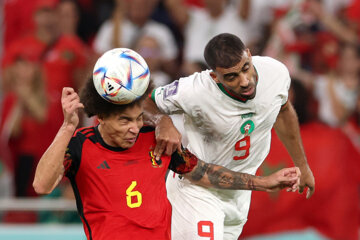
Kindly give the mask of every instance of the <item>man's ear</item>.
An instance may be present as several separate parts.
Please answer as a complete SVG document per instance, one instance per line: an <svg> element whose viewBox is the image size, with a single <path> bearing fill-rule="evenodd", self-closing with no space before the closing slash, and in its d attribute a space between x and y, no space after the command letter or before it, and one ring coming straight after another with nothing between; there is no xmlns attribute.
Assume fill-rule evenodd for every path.
<svg viewBox="0 0 360 240"><path fill-rule="evenodd" d="M97 121L101 124L105 123L104 122L102 117L98 115L97 117Z"/></svg>
<svg viewBox="0 0 360 240"><path fill-rule="evenodd" d="M249 48L248 48L245 50L248 57L248 58L252 57L252 55Z"/></svg>
<svg viewBox="0 0 360 240"><path fill-rule="evenodd" d="M212 72L211 70L210 75L216 83L220 83L220 82L217 77L217 75L213 70Z"/></svg>

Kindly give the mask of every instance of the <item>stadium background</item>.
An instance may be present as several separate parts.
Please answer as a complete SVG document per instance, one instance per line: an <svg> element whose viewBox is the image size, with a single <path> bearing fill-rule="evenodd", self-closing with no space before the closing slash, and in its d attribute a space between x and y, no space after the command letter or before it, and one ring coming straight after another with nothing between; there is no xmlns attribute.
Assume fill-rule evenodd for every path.
<svg viewBox="0 0 360 240"><path fill-rule="evenodd" d="M248 45L253 55L264 55L271 56L285 63L293 78L290 97L298 113L305 150L316 181L316 192L310 200L306 200L304 195L282 192L273 194L254 192L248 220L240 239L256 240L291 239L319 240L324 239L359 240L360 124L360 104L359 91L360 55L359 46L360 0L278 0L274 1L250 0L113 0L64 0L0 0L0 48L1 64L0 111L0 239L85 239L80 221L75 211L72 192L66 179L50 196L36 196L31 187L33 170L41 154L53 137L62 120L62 114L59 102L61 88L66 85L79 89L91 70L95 60L107 47L131 47L140 52L148 62L155 85L166 84L178 78L206 68L201 58L197 58L193 50L203 48L192 41L191 35L198 39L205 39L221 29L238 34ZM21 76L24 65L19 66L19 59L41 73L42 88L35 93L41 97L41 90L46 99L40 109L44 110L46 116L40 121L29 114L29 109L17 108L16 99L23 97L30 98L21 80L29 76ZM267 175L283 167L292 165L289 155L273 132L272 147L268 157L259 170L259 174ZM200 27L214 26L213 32L201 35L198 22L183 23L173 12L174 6L184 8L200 20ZM216 11L216 5L221 1L228 7L222 12ZM95 120L84 117L82 125L92 124ZM142 27L128 30L129 22ZM18 116L20 124L12 126L14 117ZM105 31L108 23L114 24L110 31ZM23 115L16 115L14 109L21 109ZM236 9L236 15L228 9ZM153 27L154 23L163 25ZM211 13L218 17L211 18Z"/></svg>

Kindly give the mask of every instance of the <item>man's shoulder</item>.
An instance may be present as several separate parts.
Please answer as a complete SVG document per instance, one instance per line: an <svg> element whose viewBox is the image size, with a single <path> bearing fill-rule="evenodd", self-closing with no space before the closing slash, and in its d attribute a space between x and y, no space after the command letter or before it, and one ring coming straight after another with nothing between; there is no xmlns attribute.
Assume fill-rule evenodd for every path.
<svg viewBox="0 0 360 240"><path fill-rule="evenodd" d="M212 71L210 70L203 70L205 71L197 72L196 72L186 77L180 78L180 79L183 83L200 84L208 83L211 78L210 72Z"/></svg>
<svg viewBox="0 0 360 240"><path fill-rule="evenodd" d="M252 61L255 63L260 63L264 64L263 63L271 65L285 65L278 60L274 58L267 56L252 56Z"/></svg>
<svg viewBox="0 0 360 240"><path fill-rule="evenodd" d="M95 134L95 127L93 126L88 126L90 127L85 127L79 128L74 132L73 136L86 136L92 133Z"/></svg>
<svg viewBox="0 0 360 240"><path fill-rule="evenodd" d="M208 95L208 91L211 91L212 87L216 85L210 74L211 70L203 70L205 71L197 72L193 73L193 74L186 77L182 78L179 79L179 84L180 86L183 90L184 94L193 96L194 97L199 97L201 98L205 96L201 95L201 94L204 90Z"/></svg>
<svg viewBox="0 0 360 240"><path fill-rule="evenodd" d="M253 64L258 71L262 69L267 70L274 71L275 68L276 70L277 71L286 72L287 74L288 70L287 67L283 63L278 60L271 57L265 56L253 56L252 59Z"/></svg>
<svg viewBox="0 0 360 240"><path fill-rule="evenodd" d="M177 89L180 85L180 88L185 89L184 91L192 91L190 90L195 88L193 87L197 87L200 85L208 84L208 83L211 78L210 74L210 70L206 70L201 72L196 72L188 76L182 77L164 86L158 87L158 89L163 89L167 90L168 89L172 89L173 91L177 91Z"/></svg>
<svg viewBox="0 0 360 240"><path fill-rule="evenodd" d="M96 142L98 142L98 140L96 136L96 130L95 126L90 126L92 127L86 127L78 128L74 133L72 139L72 141L74 141L82 144L88 139L95 143Z"/></svg>
<svg viewBox="0 0 360 240"><path fill-rule="evenodd" d="M155 127L146 125L145 125L140 129L138 138L141 139L142 142L146 142L153 143L151 142L155 141Z"/></svg>

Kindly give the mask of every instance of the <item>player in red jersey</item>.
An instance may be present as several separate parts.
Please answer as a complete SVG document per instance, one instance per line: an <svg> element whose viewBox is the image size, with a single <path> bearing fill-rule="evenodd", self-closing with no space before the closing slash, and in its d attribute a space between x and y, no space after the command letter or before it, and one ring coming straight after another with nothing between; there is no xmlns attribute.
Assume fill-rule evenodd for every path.
<svg viewBox="0 0 360 240"><path fill-rule="evenodd" d="M177 151L171 156L164 156L157 161L152 153L156 144L154 128L143 126L143 110L142 103L145 96L127 105L115 105L104 100L98 95L91 78L83 90L80 98L72 88L64 88L61 99L64 116L64 122L54 140L42 157L37 167L33 186L38 194L48 194L55 188L65 174L70 179L76 197L77 207L83 223L85 233L88 239L102 240L107 239L156 239L167 240L171 239L170 227L171 221L171 206L167 198L165 184L165 176L168 168L193 182L208 187L270 191L274 191L286 188L290 191L296 191L299 184L300 173L298 168L291 168L283 169L267 177L260 177L231 171L223 167L206 163L198 159L186 149ZM82 107L89 116L96 115L99 119L99 125L80 129L75 131L79 121L78 111Z"/></svg>

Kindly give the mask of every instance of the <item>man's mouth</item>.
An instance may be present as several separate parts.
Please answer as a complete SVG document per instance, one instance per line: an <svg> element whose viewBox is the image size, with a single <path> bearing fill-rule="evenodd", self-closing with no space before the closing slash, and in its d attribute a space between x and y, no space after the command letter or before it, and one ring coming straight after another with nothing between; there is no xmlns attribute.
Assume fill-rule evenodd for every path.
<svg viewBox="0 0 360 240"><path fill-rule="evenodd" d="M247 88L248 89L242 91L241 94L242 95L246 96L250 96L254 93L255 89L254 87L251 87Z"/></svg>
<svg viewBox="0 0 360 240"><path fill-rule="evenodd" d="M136 141L136 137L132 138L130 138L124 139L128 142L133 143Z"/></svg>

